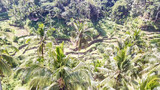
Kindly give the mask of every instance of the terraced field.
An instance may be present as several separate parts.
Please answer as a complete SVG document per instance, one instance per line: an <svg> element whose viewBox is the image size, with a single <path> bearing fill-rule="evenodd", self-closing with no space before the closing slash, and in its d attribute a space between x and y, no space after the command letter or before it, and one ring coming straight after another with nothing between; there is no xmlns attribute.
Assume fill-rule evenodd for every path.
<svg viewBox="0 0 160 90"><path fill-rule="evenodd" d="M84 48L84 47L80 50L75 50L75 48L71 43L69 39L64 39L60 40L56 39L59 43L64 41L65 43L64 47L65 46L64 50L66 55L68 55L72 57L78 58L82 60L89 60L87 61L94 60L103 60L104 58L104 51L107 52L113 53L113 47L117 47L118 45L118 44L117 40L123 36L127 32L124 30L117 30L113 32L112 31L112 35L109 34L105 36L99 36L93 40L88 42L89 43L87 47ZM14 53L13 56L20 57L25 57L34 55L35 58L38 55L37 52L39 41L38 36L29 35L29 33L26 29L22 28L24 29L18 27L10 26L10 29L14 29L16 33L15 34L15 35L17 38L16 42L12 43L19 49L19 51ZM153 39L160 39L160 32L156 31L152 32L146 31L142 31L143 35L143 40L147 43L151 42ZM52 42L56 46L56 43L54 43L53 40L49 39L47 39L46 42ZM11 32L10 36L15 36L12 33ZM30 39L33 39L34 42L30 41ZM14 37L10 37L12 38ZM31 42L33 43L30 43ZM102 49L104 50L101 50Z"/></svg>
<svg viewBox="0 0 160 90"><path fill-rule="evenodd" d="M0 0L0 90L74 90L160 90L160 5L159 0Z"/></svg>
<svg viewBox="0 0 160 90"><path fill-rule="evenodd" d="M116 65L115 58L116 57L118 52L117 50L121 47L120 43L124 44L127 42L123 42L128 39L137 44L130 47L133 51L134 52L130 55L133 55L132 62L137 61L135 60L142 59L142 62L143 61L142 57L148 54L153 56L153 58L148 56L149 62L154 62L153 66L149 66L147 63L145 67L143 68L146 68L138 73L142 74L147 75L149 71L153 71L151 70L159 67L159 65L158 61L155 61L160 59L160 53L157 49L156 45L160 45L160 44L158 44L160 41L160 32L158 31L147 31L141 30L136 32L136 30L130 31L126 29L126 28L119 25L117 29L111 30L108 27L115 24L107 25L109 23L104 23L101 28L106 32L106 34L100 35L95 36L93 40L88 41L88 45L84 46L82 46L80 50L77 50L77 49L72 43L69 38L53 38L47 37L44 42L45 44L45 48L43 52L45 56L45 58L47 57L48 59L49 50L47 50L53 48L51 49L55 50L57 45L58 45L63 42L64 42L64 54L71 58L73 60L78 60L81 67L82 66L89 65L89 67L93 69L93 71L97 70L93 75L94 80L101 83L97 85L101 85L106 82L106 81L110 76L113 80L112 76L116 75L117 71L114 70ZM21 65L18 67L23 68L27 65L28 65L32 62L37 63L41 54L39 52L41 44L41 38L39 35L35 34L30 34L28 30L26 28L22 28L8 25L7 22L4 26L4 22L1 27L10 27L8 28L3 29L6 30L7 38L11 43L11 44L17 48L18 49L14 51L10 51L10 55L15 58L19 58L17 62ZM143 47L137 45L140 45L136 42L143 41ZM99 63L105 66L96 66L95 63L98 65ZM136 39L137 41L133 41L135 36L136 37L140 37ZM155 53L151 54L150 51ZM121 28L121 30L118 29ZM76 66L79 67L79 65ZM148 51L146 52L143 51Z"/></svg>

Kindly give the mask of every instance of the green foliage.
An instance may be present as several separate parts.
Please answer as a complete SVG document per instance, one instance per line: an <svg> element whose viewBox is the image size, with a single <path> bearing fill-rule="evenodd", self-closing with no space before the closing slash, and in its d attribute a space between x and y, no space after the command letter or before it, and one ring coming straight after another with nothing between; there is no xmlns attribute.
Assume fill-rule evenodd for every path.
<svg viewBox="0 0 160 90"><path fill-rule="evenodd" d="M6 21L0 21L0 77L2 84L3 90L17 90L21 89L26 90L96 90L151 90L158 88L160 84L159 74L160 70L159 53L160 55L159 23L159 4L158 0L92 0L0 0L0 19L10 19ZM19 36L16 32L21 32L21 30L29 32L30 34Z"/></svg>
<svg viewBox="0 0 160 90"><path fill-rule="evenodd" d="M104 62L99 60L95 60L97 61L93 61L93 64L95 68L95 72L98 72L98 67L102 67Z"/></svg>
<svg viewBox="0 0 160 90"><path fill-rule="evenodd" d="M90 83L90 78L89 71L86 69L80 69L86 66L84 66L82 67L80 62L78 65L75 63L72 62L76 62L70 59L64 55L63 46L63 42L62 44L56 47L55 50L49 50L49 54L50 60L47 60L48 62L51 60L53 60L53 62L47 63L43 62L38 64L33 63L26 65L28 64L21 65L21 68L16 71L16 76L19 75L23 76L24 80L23 78L24 85L25 84L29 85L31 89L37 88L41 89L48 88L48 89L59 88L57 89L67 88L67 90L72 90L79 88L83 88L87 89L91 84ZM47 66L44 66L45 63ZM24 73L22 74L19 73ZM45 84L43 83L46 82ZM44 60L46 61L46 59ZM48 63L49 65L47 65ZM72 65L73 64L75 65Z"/></svg>
<svg viewBox="0 0 160 90"><path fill-rule="evenodd" d="M37 33L41 36L39 37L44 37L45 32L44 28L44 24L40 24L38 25L39 27Z"/></svg>
<svg viewBox="0 0 160 90"><path fill-rule="evenodd" d="M14 50L12 51L17 51L19 50L15 47L11 45L5 45L7 43L8 44L8 40L6 40L6 43L1 43L4 41L0 41L1 42L0 51L0 65L1 63L0 68L0 75L3 75L1 76L5 75L8 76L6 75L10 76L12 72L12 68L11 70L12 64L14 65L16 63L15 59L11 56L9 55L11 54L10 51ZM7 37L7 33L4 33L4 35L2 30L1 34L3 35L0 35L0 39L3 39L6 35Z"/></svg>
<svg viewBox="0 0 160 90"><path fill-rule="evenodd" d="M66 66L67 64L67 59L64 58L67 56L64 55L63 50L63 43L59 46L57 46L55 52L52 52L54 57L53 56L54 60L54 64L55 68L59 68L63 66Z"/></svg>
<svg viewBox="0 0 160 90"><path fill-rule="evenodd" d="M1 13L0 14L0 20L5 20L9 18L8 13L4 12L3 12Z"/></svg>
<svg viewBox="0 0 160 90"><path fill-rule="evenodd" d="M121 24L123 23L125 18L127 18L127 17L129 14L129 8L127 6L127 2L126 4L125 0L119 0L119 2L118 0L112 8L112 16L111 16L114 21Z"/></svg>
<svg viewBox="0 0 160 90"><path fill-rule="evenodd" d="M160 86L160 82L159 84L160 79L159 76L153 75L155 76L149 76L146 78L147 79L143 81L140 85L140 90L153 90L155 87Z"/></svg>
<svg viewBox="0 0 160 90"><path fill-rule="evenodd" d="M117 55L114 59L116 60L118 68L121 72L124 72L129 69L130 62L129 58L130 60L130 55L127 55L127 50L125 49L118 51Z"/></svg>
<svg viewBox="0 0 160 90"><path fill-rule="evenodd" d="M72 43L74 43L76 47L76 49L80 50L81 48L86 46L86 48L88 44L88 40L92 40L93 39L91 35L93 35L90 33L92 33L90 28L88 28L88 26L86 22L80 23L82 22L76 21L78 22L74 22L73 18L71 24L74 26L75 30L76 31L72 32L72 39L71 37L72 41L71 39Z"/></svg>

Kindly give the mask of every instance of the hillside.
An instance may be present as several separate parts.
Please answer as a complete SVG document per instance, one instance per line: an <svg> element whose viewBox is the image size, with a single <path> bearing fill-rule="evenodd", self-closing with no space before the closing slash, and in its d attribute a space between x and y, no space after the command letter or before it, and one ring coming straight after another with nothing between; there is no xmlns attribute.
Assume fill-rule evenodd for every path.
<svg viewBox="0 0 160 90"><path fill-rule="evenodd" d="M160 0L0 0L0 90L160 90Z"/></svg>

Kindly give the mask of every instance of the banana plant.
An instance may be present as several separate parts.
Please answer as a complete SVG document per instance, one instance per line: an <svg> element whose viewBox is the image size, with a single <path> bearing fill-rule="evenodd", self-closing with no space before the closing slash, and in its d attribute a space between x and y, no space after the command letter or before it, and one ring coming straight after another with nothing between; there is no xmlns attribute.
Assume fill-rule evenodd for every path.
<svg viewBox="0 0 160 90"><path fill-rule="evenodd" d="M72 37L76 39L75 40L71 39L72 43L76 46L76 49L80 50L81 48L85 46L86 48L88 44L88 39L92 39L91 40L93 39L90 34L91 34L91 32L90 28L87 28L87 23L85 22L81 23L83 22L77 21L76 22L72 19L70 24L76 29L74 30L76 31L72 32Z"/></svg>

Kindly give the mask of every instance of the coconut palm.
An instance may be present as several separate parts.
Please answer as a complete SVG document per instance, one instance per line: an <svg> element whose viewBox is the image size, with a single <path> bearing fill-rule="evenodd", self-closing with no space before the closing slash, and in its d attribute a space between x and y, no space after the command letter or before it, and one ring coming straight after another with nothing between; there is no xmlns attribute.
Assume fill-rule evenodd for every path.
<svg viewBox="0 0 160 90"><path fill-rule="evenodd" d="M61 46L57 46L55 50L51 50L48 52L49 58L45 60L46 62L33 63L29 64L23 64L21 65L21 69L18 69L17 72L21 72L24 74L23 81L30 86L30 89L38 89L43 90L41 89L54 90L63 90L65 89L70 90L78 88L86 89L91 86L91 79L90 81L91 76L88 69L84 69L84 63L81 62L81 63L76 62L65 55L63 51L63 44L59 45Z"/></svg>
<svg viewBox="0 0 160 90"><path fill-rule="evenodd" d="M13 57L10 56L10 52L8 51L13 51L10 49L13 49L17 51L16 47L15 47L11 45L5 45L5 43L2 43L5 41L1 40L0 43L1 43L0 50L0 77L9 76L10 76L12 72L11 67L12 64L15 63L15 59L14 61ZM7 36L8 36L8 34L2 31L0 33L0 39L2 39ZM0 90L2 90L1 79L0 80ZM8 42L7 38L5 42L9 43L9 40Z"/></svg>
<svg viewBox="0 0 160 90"><path fill-rule="evenodd" d="M12 70L11 69L10 65L7 63L5 62L8 61L12 60L13 59L5 54L7 53L1 53L4 52L8 52L3 49L1 49L0 52L0 77L4 77L4 75L9 75L7 76L11 75ZM1 79L0 80L0 90L2 90Z"/></svg>
<svg viewBox="0 0 160 90"><path fill-rule="evenodd" d="M144 72L143 74L149 72L142 71L148 66L145 66L145 64L147 65L148 63L147 59L145 58L150 58L147 56L152 56L147 53L145 54L141 54L143 53L139 52L139 48L142 48L138 46L133 39L133 36L140 37L137 35L128 35L123 37L125 37L125 39L123 40L119 39L118 42L118 47L116 47L116 54L114 58L115 62L112 60L109 61L116 64L109 64L105 65L108 67L104 68L99 68L98 66L98 70L108 73L106 74L102 75L107 77L99 83L98 86L98 87L102 87L102 89L114 89L112 88L119 89L130 89L128 90L139 89L136 87L138 82L137 78L141 78L142 76L142 74L140 73ZM156 68L158 64L154 65L148 69L146 70L149 71L154 71L150 69L154 67ZM108 82L109 81L111 82ZM134 82L136 83L133 83Z"/></svg>
<svg viewBox="0 0 160 90"><path fill-rule="evenodd" d="M41 54L41 57L44 58L44 49L45 45L46 35L47 30L45 30L45 28L44 24L39 24L38 27L39 25L37 32L38 36L39 34L40 43L39 41L40 44L38 48L38 54Z"/></svg>
<svg viewBox="0 0 160 90"><path fill-rule="evenodd" d="M48 42L52 42L53 40L54 44L55 42L56 44L55 39L56 38L52 37L53 30L54 31L56 30L53 28L46 28L44 24L38 24L38 28L35 32L35 33L37 36L36 38L35 36L25 37L23 40L27 41L25 43L27 44L27 48L25 52L27 51L27 49L33 48L37 48L37 51L36 52L39 57L39 59L44 59L45 50L46 48L45 47L47 43Z"/></svg>

